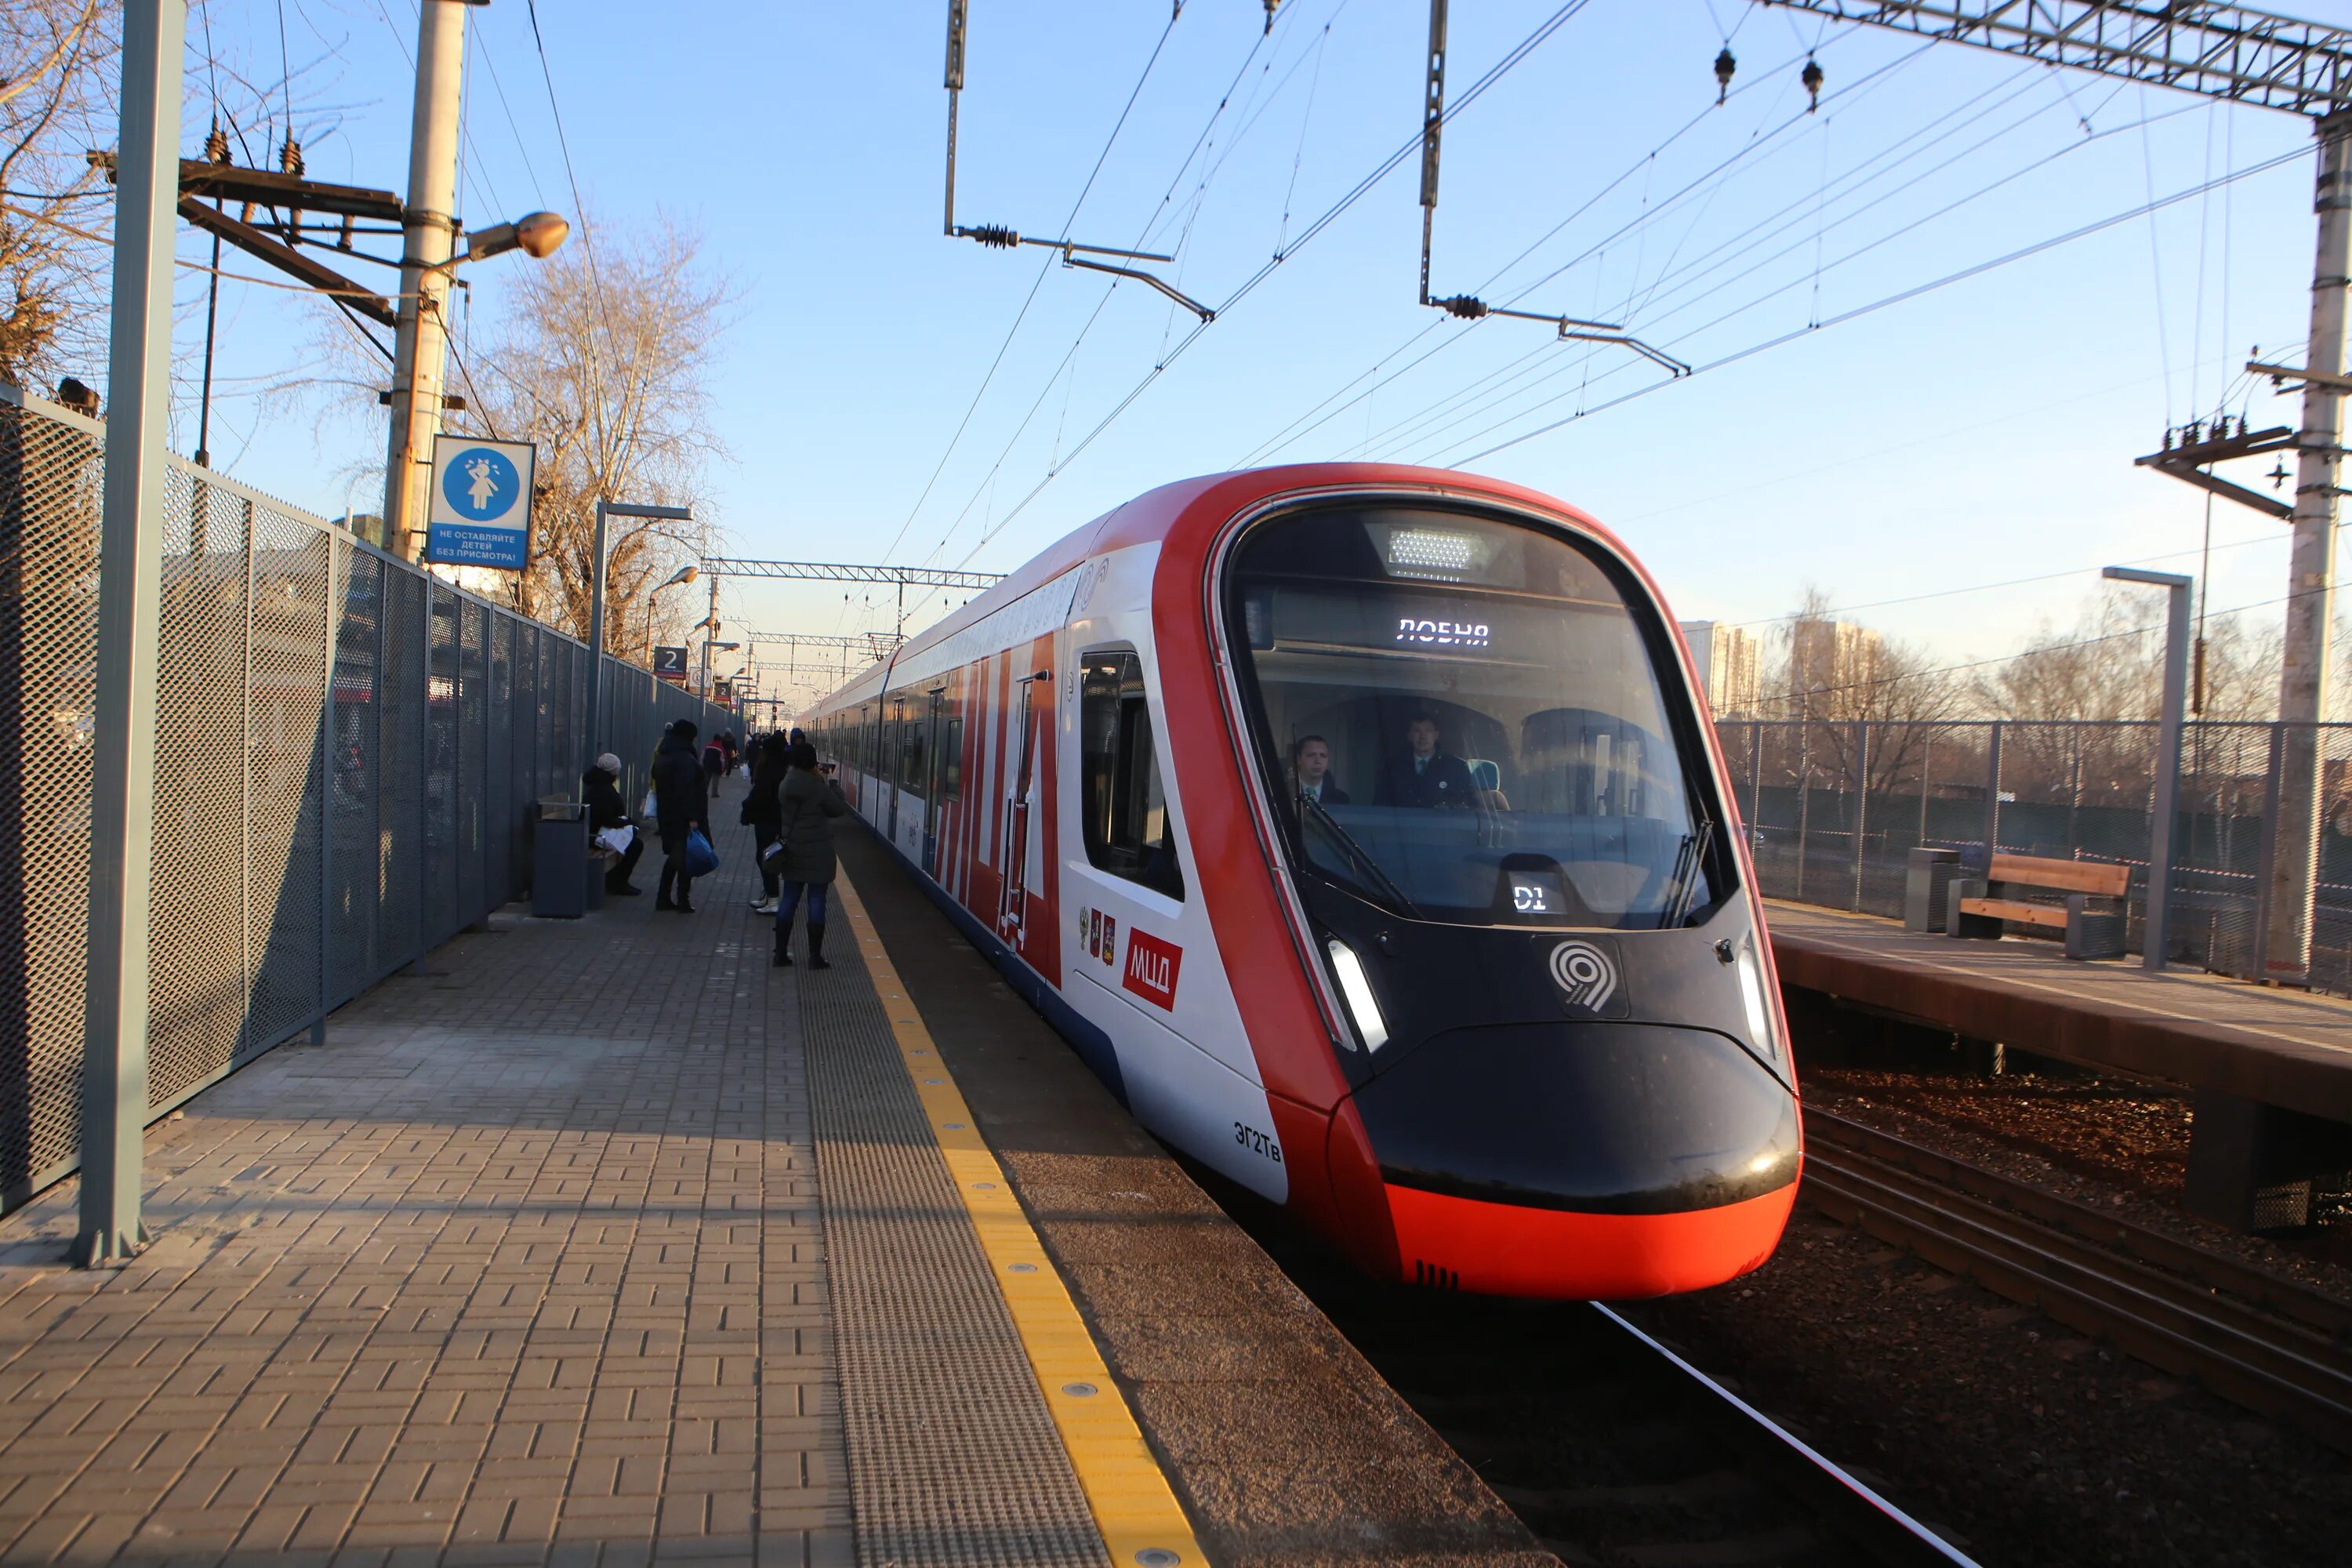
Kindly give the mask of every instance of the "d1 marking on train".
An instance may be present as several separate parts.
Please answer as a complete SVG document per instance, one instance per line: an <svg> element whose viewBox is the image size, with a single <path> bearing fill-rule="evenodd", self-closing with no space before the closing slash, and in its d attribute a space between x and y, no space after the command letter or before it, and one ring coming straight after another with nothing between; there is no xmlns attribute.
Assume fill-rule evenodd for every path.
<svg viewBox="0 0 2352 1568"><path fill-rule="evenodd" d="M1182 958L1182 949L1133 928L1129 933L1129 953L1122 982L1124 988L1165 1010L1171 1010Z"/></svg>

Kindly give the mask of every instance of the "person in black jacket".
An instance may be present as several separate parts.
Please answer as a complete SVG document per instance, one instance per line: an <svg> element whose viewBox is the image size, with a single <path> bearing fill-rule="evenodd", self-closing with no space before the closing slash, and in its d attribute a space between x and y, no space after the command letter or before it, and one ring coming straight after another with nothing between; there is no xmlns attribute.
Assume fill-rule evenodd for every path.
<svg viewBox="0 0 2352 1568"><path fill-rule="evenodd" d="M789 747L789 770L779 790L781 831L774 857L782 883L776 917L773 967L790 967L789 942L796 910L805 893L807 907L808 968L820 971L831 967L824 956L827 889L835 878L837 866L830 820L848 816L851 810L835 784L821 774L814 746L803 741Z"/></svg>
<svg viewBox="0 0 2352 1568"><path fill-rule="evenodd" d="M788 766L791 748L780 734L754 738L745 754L756 757L750 788L742 810L742 820L753 829L763 894L751 904L755 915L774 915L781 884L777 860L767 854L768 847L778 839L782 826L782 801L780 792Z"/></svg>
<svg viewBox="0 0 2352 1568"><path fill-rule="evenodd" d="M689 831L709 832L708 782L697 755L695 742L698 731L691 721L680 720L667 732L656 755L653 780L659 829L666 857L657 889L656 909L691 912L690 877L684 872L683 858Z"/></svg>
<svg viewBox="0 0 2352 1568"><path fill-rule="evenodd" d="M1394 806L1448 809L1477 809L1482 804L1480 793L1464 758L1439 750L1439 725L1433 715L1415 714L1406 725L1410 753L1391 770L1381 803Z"/></svg>
<svg viewBox="0 0 2352 1568"><path fill-rule="evenodd" d="M603 753L583 777L583 801L588 809L591 840L609 828L632 826L616 784L623 769L616 754ZM643 891L631 881L632 873L645 852L644 834L641 829L633 835L628 847L605 879L607 895L635 896Z"/></svg>

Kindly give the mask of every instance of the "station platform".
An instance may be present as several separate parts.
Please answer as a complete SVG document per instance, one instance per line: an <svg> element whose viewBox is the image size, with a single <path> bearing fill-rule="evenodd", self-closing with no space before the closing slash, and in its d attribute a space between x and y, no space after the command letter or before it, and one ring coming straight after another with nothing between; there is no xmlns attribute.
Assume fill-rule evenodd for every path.
<svg viewBox="0 0 2352 1568"><path fill-rule="evenodd" d="M1793 1005L1801 993L2081 1066L2181 1085L2195 1096L2186 1203L2194 1213L2242 1229L2305 1224L2313 1185L2352 1168L2352 1001L2247 983L2187 969L2146 970L2136 961L2070 962L2053 942L2028 939L1966 940L1909 931L1897 921L1769 900L1766 915L1779 976Z"/></svg>
<svg viewBox="0 0 2352 1568"><path fill-rule="evenodd" d="M876 843L847 823L826 973L769 967L770 922L749 915L750 835L730 827L691 917L621 899L577 921L532 921L512 907L332 1016L323 1047L282 1046L201 1095L148 1135L147 1250L114 1271L67 1268L76 1194L67 1182L0 1222L0 1560L7 1563L1013 1564L1540 1564L1553 1559L950 927Z"/></svg>

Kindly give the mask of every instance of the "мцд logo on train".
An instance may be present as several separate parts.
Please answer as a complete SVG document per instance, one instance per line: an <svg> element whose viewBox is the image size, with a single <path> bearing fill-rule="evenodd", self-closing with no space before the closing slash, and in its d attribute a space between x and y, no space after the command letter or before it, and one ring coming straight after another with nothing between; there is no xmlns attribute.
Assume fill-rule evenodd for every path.
<svg viewBox="0 0 2352 1568"><path fill-rule="evenodd" d="M1171 1010L1183 953L1181 948L1152 936L1139 929L1131 929L1129 935L1129 955L1123 976L1124 988L1167 1010Z"/></svg>

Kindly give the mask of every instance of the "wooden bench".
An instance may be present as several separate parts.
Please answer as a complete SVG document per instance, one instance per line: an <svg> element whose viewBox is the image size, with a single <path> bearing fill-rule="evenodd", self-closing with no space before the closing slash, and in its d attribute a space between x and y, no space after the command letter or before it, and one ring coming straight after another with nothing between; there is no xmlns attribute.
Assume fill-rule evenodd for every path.
<svg viewBox="0 0 2352 1568"><path fill-rule="evenodd" d="M2005 921L2063 932L2065 957L2081 960L2122 957L2126 946L2126 900L2132 868L2120 864L1996 854L1985 879L1956 880L1950 887L1948 932L1957 938L1999 939ZM2064 895L2063 904L2024 896L2034 893Z"/></svg>

